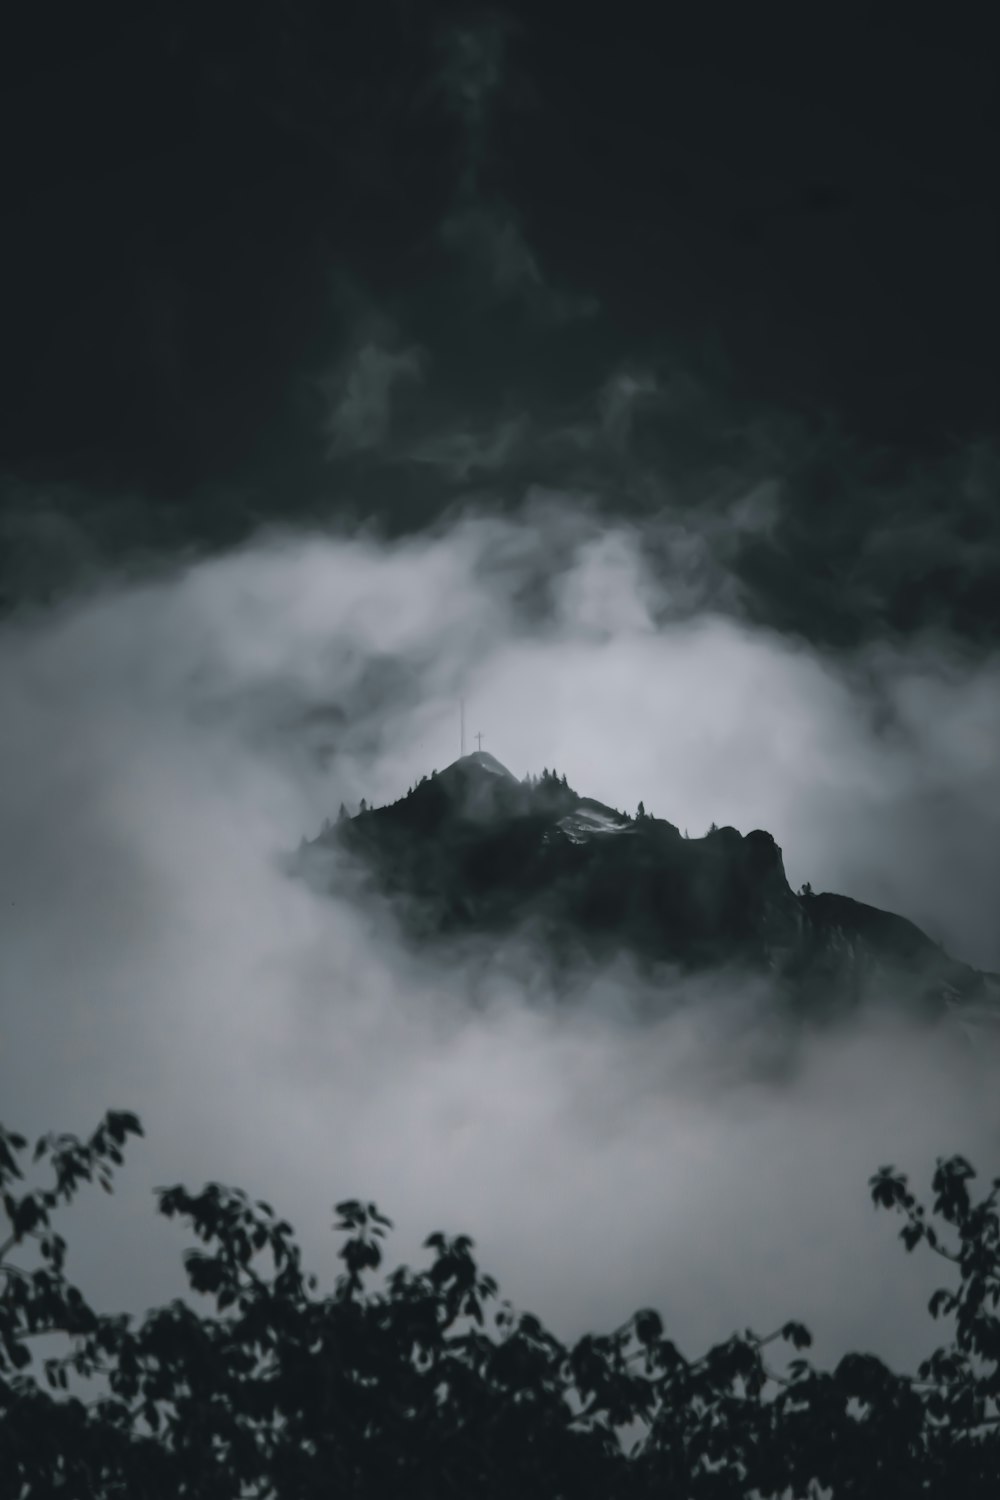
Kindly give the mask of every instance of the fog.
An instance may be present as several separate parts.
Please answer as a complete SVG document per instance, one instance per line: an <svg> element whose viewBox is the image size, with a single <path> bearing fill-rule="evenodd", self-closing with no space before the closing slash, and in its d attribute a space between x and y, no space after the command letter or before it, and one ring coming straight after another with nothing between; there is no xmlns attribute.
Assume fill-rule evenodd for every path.
<svg viewBox="0 0 1000 1500"><path fill-rule="evenodd" d="M412 953L386 914L324 899L285 874L282 859L344 801L388 802L459 755L458 697L465 695L467 729L517 775L555 765L579 791L633 812L637 803L699 836L711 821L774 833L791 883L841 891L912 917L959 958L997 969L1000 664L938 637L836 657L741 619L738 596L701 595L679 545L672 572L647 567L641 532L601 521L558 492L534 492L513 518L471 512L416 539L266 530L241 549L139 582L117 577L57 605L12 613L0 627L0 1058L3 1123L32 1136L50 1129L89 1133L107 1107L137 1110L147 1139L130 1143L113 1198L87 1188L58 1222L70 1245L68 1272L100 1309L142 1312L183 1291L184 1229L155 1215L154 1184L224 1182L269 1200L293 1225L323 1292L337 1275L331 1204L349 1195L373 1199L395 1222L387 1263L423 1264L422 1238L434 1229L472 1234L480 1266L562 1338L609 1329L642 1305L661 1309L671 1335L690 1356L747 1325L762 1333L793 1316L814 1330L819 1363L865 1348L911 1370L948 1332L925 1312L930 1290L949 1280L940 1260L903 1251L896 1222L870 1205L867 1176L892 1161L926 1194L935 1157L962 1150L986 1180L1000 1169L1000 1111L985 1055L956 1035L913 1029L888 1005L808 1044L781 1085L755 1066L771 1044L765 994L747 980L664 989L663 1015L643 1027L630 1017L637 981L624 961L590 977L578 1011L552 1008L525 952Z"/></svg>

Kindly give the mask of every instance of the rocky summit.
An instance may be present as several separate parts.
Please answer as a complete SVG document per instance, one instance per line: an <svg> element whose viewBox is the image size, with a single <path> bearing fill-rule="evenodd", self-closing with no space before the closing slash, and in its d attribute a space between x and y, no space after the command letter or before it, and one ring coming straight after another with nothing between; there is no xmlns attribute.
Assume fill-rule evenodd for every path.
<svg viewBox="0 0 1000 1500"><path fill-rule="evenodd" d="M479 750L424 778L396 803L341 816L300 848L295 868L332 891L374 895L391 902L407 935L424 942L475 934L505 936L520 932L541 950L568 983L579 963L598 963L624 953L642 970L696 973L733 969L768 979L777 1001L800 1019L826 1021L870 1003L888 1000L929 1021L951 1012L968 1028L995 1028L1000 1012L1000 975L983 973L952 957L910 921L842 895L790 889L780 848L768 831L714 827L701 838L686 838L674 824L639 810L634 817L580 794L553 770L520 780L490 754Z"/></svg>

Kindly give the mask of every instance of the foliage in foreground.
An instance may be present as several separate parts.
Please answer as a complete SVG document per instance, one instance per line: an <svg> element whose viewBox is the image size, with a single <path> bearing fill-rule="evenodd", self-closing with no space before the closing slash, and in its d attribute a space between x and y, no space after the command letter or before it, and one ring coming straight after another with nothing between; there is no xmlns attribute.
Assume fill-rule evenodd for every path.
<svg viewBox="0 0 1000 1500"><path fill-rule="evenodd" d="M135 1114L110 1111L89 1141L50 1134L37 1141L33 1160L48 1159L55 1183L45 1191L14 1193L26 1139L0 1127L0 1185L7 1228L0 1258L0 1500L52 1496L162 1500L309 1500L319 1496L548 1500L634 1500L652 1495L697 1500L832 1493L837 1497L995 1497L1000 1491L1000 1257L999 1178L983 1201L973 1205L967 1186L976 1173L961 1156L937 1161L933 1212L950 1227L947 1245L892 1166L869 1179L874 1203L902 1214L906 1249L924 1243L955 1266L956 1284L930 1298L930 1313L954 1316L954 1341L921 1365L916 1376L898 1375L872 1355L848 1354L828 1373L797 1357L782 1376L767 1367L764 1348L778 1339L803 1350L812 1343L807 1329L794 1321L764 1338L748 1330L691 1361L675 1347L655 1310L640 1310L616 1331L563 1347L532 1314L515 1314L476 1266L469 1237L428 1236L434 1259L425 1271L396 1268L382 1291L365 1290L365 1274L381 1265L381 1239L390 1223L373 1205L351 1200L336 1205L344 1269L331 1296L315 1298L316 1279L303 1277L291 1225L242 1192L211 1183L195 1196L179 1186L155 1189L161 1214L185 1220L203 1244L183 1256L191 1289L215 1298L216 1316L199 1317L182 1299L154 1311L133 1331L130 1315L97 1315L64 1274L66 1243L51 1227L50 1213L95 1174L108 1192L127 1135L144 1133ZM32 1339L50 1330L70 1335L70 1354L43 1360L47 1390L32 1372ZM67 1394L69 1368L85 1379L100 1372L108 1391L88 1403ZM28 1239L38 1244L43 1265L30 1273L5 1258ZM647 1433L626 1453L616 1432L639 1418Z"/></svg>

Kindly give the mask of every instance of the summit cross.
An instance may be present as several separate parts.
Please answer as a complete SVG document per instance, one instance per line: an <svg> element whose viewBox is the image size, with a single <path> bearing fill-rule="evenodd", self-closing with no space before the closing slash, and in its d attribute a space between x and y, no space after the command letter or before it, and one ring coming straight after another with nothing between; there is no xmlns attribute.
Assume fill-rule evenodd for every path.
<svg viewBox="0 0 1000 1500"><path fill-rule="evenodd" d="M476 736L478 748L481 753L481 743L483 736L480 731Z"/></svg>

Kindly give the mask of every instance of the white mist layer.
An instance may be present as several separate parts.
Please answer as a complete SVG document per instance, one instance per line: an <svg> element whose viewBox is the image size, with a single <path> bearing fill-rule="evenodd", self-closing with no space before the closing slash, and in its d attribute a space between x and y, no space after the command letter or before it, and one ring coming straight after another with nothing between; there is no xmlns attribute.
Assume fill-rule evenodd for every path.
<svg viewBox="0 0 1000 1500"><path fill-rule="evenodd" d="M794 1316L815 1330L819 1362L867 1348L908 1369L947 1336L925 1311L943 1264L903 1250L894 1221L871 1206L866 1179L883 1162L896 1162L925 1191L937 1156L964 1151L987 1181L998 1169L998 1111L986 1061L942 1034L917 1032L885 1012L809 1046L784 1084L757 1081L752 1059L769 1045L756 988L735 983L672 995L680 1011L643 1030L629 1020L634 982L623 964L596 978L576 1019L497 971L478 1010L464 965L409 954L380 917L323 901L282 874L281 857L343 800L382 803L458 755L458 692L467 693L467 724L515 774L555 765L582 792L631 811L637 802L698 834L713 820L775 833L791 880L874 900L921 921L959 957L996 967L997 774L987 750L1000 712L997 664L956 661L943 643L841 663L718 615L672 616L646 574L630 532L574 535L572 515L552 504L525 524L482 519L393 547L329 536L273 537L154 585L111 587L99 597L5 624L0 632L0 1047L4 1123L27 1133L91 1130L106 1107L136 1109L148 1139L131 1143L114 1199L92 1191L59 1219L70 1246L69 1272L100 1308L142 1311L181 1292L184 1232L154 1215L153 1184L223 1182L268 1199L294 1226L324 1290L339 1272L330 1205L346 1195L373 1199L396 1221L387 1260L423 1263L420 1241L433 1229L470 1233L502 1292L565 1337L612 1327L641 1305L660 1307L673 1337L692 1355L747 1324L761 1333ZM548 536L565 569L552 579L553 614L531 630L516 601ZM892 733L873 728L871 681L892 708Z"/></svg>

